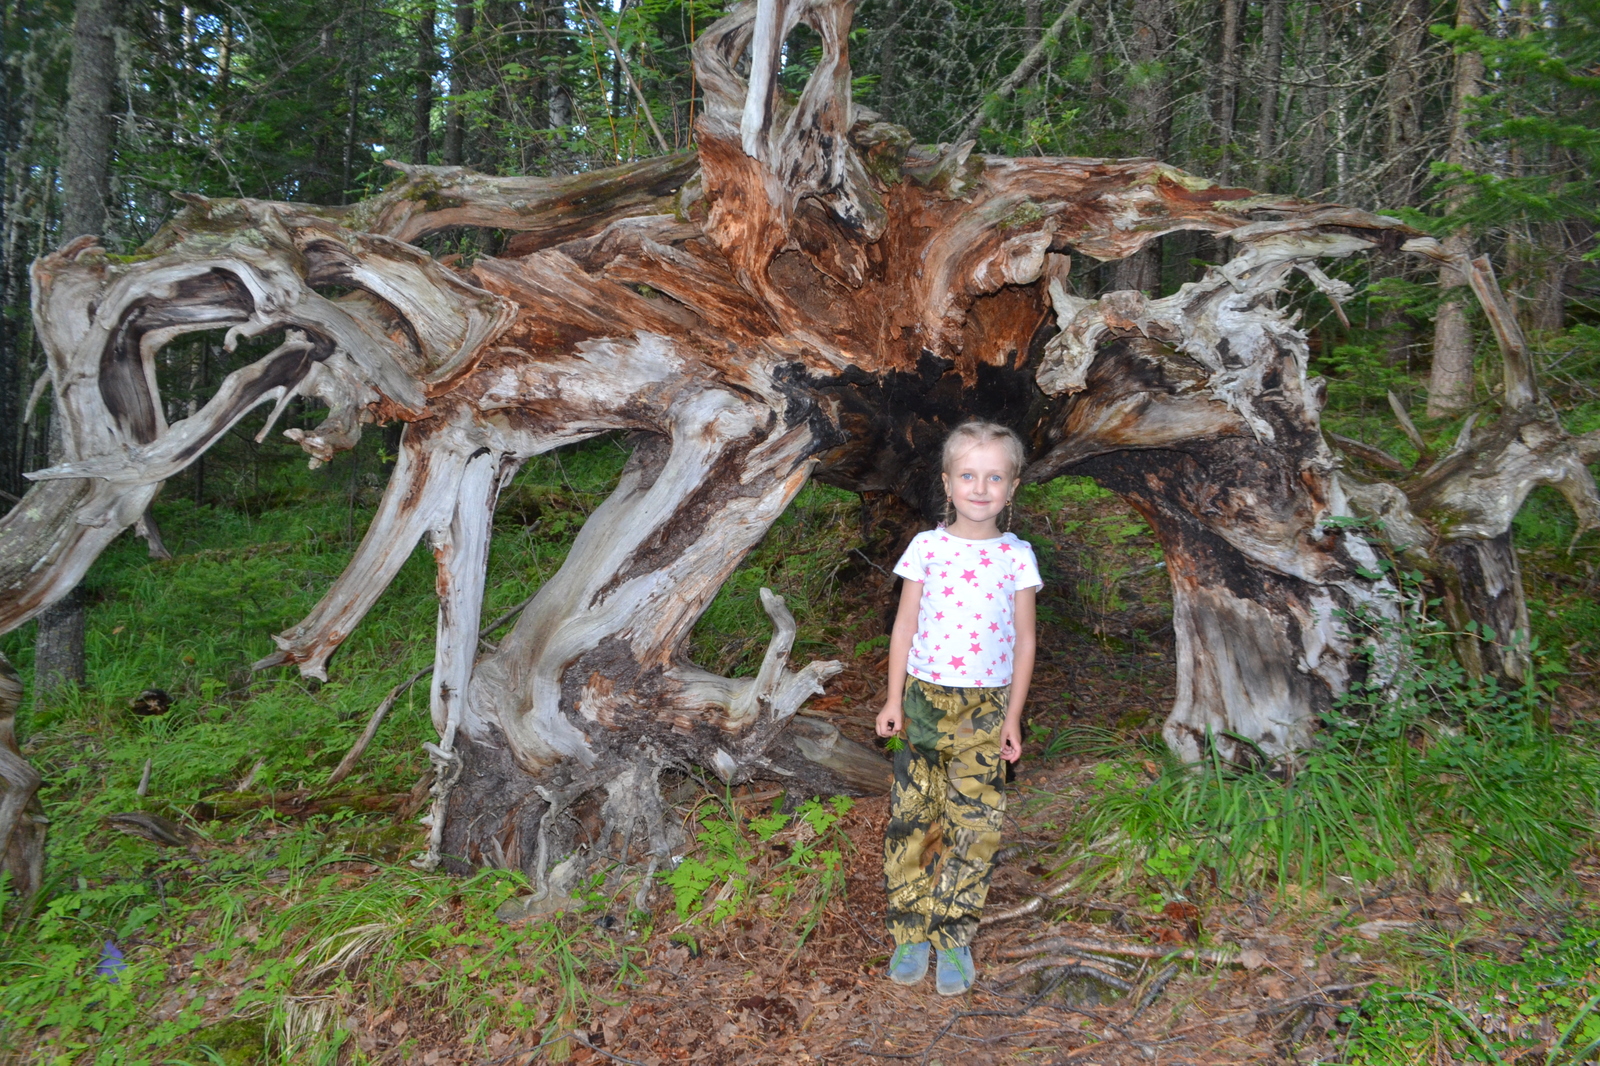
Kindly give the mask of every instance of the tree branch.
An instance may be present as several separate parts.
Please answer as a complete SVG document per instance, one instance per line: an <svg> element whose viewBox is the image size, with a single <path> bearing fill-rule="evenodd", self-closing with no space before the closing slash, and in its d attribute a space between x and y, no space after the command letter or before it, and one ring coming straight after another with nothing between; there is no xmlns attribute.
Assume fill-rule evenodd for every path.
<svg viewBox="0 0 1600 1066"><path fill-rule="evenodd" d="M955 139L954 144L975 138L986 121L985 108L990 99L1000 102L1010 98L1018 88L1038 71L1070 20L1074 18L1083 7L1085 0L1073 0L1011 73L1005 78L990 97L986 97L972 112L966 125Z"/></svg>
<svg viewBox="0 0 1600 1066"><path fill-rule="evenodd" d="M661 151L665 154L672 152L671 147L667 144L655 119L645 94L635 78L624 54L620 48L616 39L601 19L591 11L588 4L579 0L579 7L587 21L592 22L601 32L617 59L618 66L627 79L636 96Z"/></svg>

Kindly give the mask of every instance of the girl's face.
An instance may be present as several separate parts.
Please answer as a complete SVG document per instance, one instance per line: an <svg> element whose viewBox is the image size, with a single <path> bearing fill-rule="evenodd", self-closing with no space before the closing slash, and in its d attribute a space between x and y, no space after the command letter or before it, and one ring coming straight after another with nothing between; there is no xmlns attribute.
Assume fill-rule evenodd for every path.
<svg viewBox="0 0 1600 1066"><path fill-rule="evenodd" d="M945 489L958 518L951 528L956 533L982 531L992 536L996 530L996 520L1017 489L1019 481L1011 467L1006 450L999 441L973 445L958 456L942 476Z"/></svg>

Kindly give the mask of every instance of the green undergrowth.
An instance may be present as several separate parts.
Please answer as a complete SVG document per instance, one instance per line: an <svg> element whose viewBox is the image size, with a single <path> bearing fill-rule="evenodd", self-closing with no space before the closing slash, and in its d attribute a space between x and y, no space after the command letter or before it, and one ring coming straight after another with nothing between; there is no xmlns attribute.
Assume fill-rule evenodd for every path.
<svg viewBox="0 0 1600 1066"><path fill-rule="evenodd" d="M332 818L315 818L295 826L260 822L223 832L190 854L150 856L96 882L83 877L52 893L29 922L13 923L0 942L0 1052L16 1061L115 1063L331 1063L367 1060L345 1018L387 1010L411 1021L413 1050L438 1027L473 1045L499 1030L553 1037L620 982L637 975L637 951L626 939L603 932L589 913L508 927L494 916L497 905L529 886L521 875L491 870L466 879L370 862L346 849L349 827ZM608 902L596 894L587 908L603 914Z"/></svg>
<svg viewBox="0 0 1600 1066"><path fill-rule="evenodd" d="M658 875L672 893L679 926L721 922L750 907L769 917L784 917L796 931L795 954L801 949L830 903L840 898L845 886L844 857L855 848L838 824L854 803L849 797L834 796L824 801L815 797L804 801L791 813L782 811L782 802L768 814L747 818L731 800L705 802L694 815L696 847L680 858L674 868Z"/></svg>
<svg viewBox="0 0 1600 1066"><path fill-rule="evenodd" d="M1213 737L1198 765L1183 765L1161 744L1152 742L1136 755L1106 758L1093 771L1098 793L1067 839L1065 863L1084 884L1139 881L1170 895L1192 891L1202 882L1237 890L1284 884L1357 886L1390 881L1507 901L1560 888L1578 854L1593 844L1600 805L1600 752L1586 739L1538 727L1553 687L1543 679L1504 688L1491 678L1469 678L1448 654L1455 636L1432 613L1438 606L1413 597L1400 605L1405 622L1378 625L1399 657L1390 676L1355 685L1324 718L1324 728L1286 770L1249 757L1251 746L1235 737ZM1055 751L1106 751L1103 735L1063 733L1050 742ZM1222 758L1221 740L1245 752L1243 760ZM1370 620L1347 619L1349 625L1374 626Z"/></svg>
<svg viewBox="0 0 1600 1066"><path fill-rule="evenodd" d="M330 663L328 683L301 680L291 669L252 673L249 664L273 651L271 636L299 622L344 569L377 503L379 457L372 446L337 478L266 459L232 505L197 506L181 496L158 501L154 512L174 560L150 560L143 542L127 534L104 553L86 577L88 686L26 704L18 720L27 755L46 778L41 798L50 821L45 885L28 916L0 889L0 1062L163 1063L351 1062L372 1059L346 1020L393 1008L413 1049L513 1033L526 1047L572 1028L634 971L640 917L593 885L581 892L585 913L509 927L493 917L497 904L529 887L520 875L498 872L467 879L416 871L407 864L423 845L416 785L428 768L421 743L432 738L425 683L402 695L354 774L332 790L323 784L389 688L431 662L435 619L433 557L423 544ZM799 625L794 656L803 662L856 640L828 612L840 562L856 536L853 496L809 485L719 594L691 641L691 654L714 670L754 672L772 630L755 593L764 584L784 596ZM630 452L620 438L605 437L530 460L501 497L482 613L486 624L524 601L561 566L581 525L614 487ZM823 836L805 841L787 825L788 862L775 862L770 840L749 867L748 893L793 904L803 924L841 888L836 808L796 813ZM111 815L157 816L194 835L193 847L166 848L116 829ZM31 692L32 625L0 638ZM139 715L129 705L150 688L172 697L165 714Z"/></svg>
<svg viewBox="0 0 1600 1066"><path fill-rule="evenodd" d="M1372 986L1358 1006L1345 1010L1339 1020L1344 1029L1339 1060L1364 1066L1420 1066L1437 1062L1506 1064L1523 1060L1551 1066L1594 1062L1600 1044L1600 914L1592 912L1567 924L1556 943L1530 939L1508 958L1480 942L1487 931L1479 921L1452 932L1436 931L1404 938L1392 936L1383 950L1402 968L1406 981L1385 980Z"/></svg>
<svg viewBox="0 0 1600 1066"><path fill-rule="evenodd" d="M1148 642L1148 634L1163 629L1171 617L1171 593L1162 551L1152 529L1137 512L1117 501L1115 495L1084 476L1063 476L1048 482L1023 486L1018 498L1026 535L1035 548L1048 589L1037 606L1039 622L1090 635L1103 644L1139 647Z"/></svg>

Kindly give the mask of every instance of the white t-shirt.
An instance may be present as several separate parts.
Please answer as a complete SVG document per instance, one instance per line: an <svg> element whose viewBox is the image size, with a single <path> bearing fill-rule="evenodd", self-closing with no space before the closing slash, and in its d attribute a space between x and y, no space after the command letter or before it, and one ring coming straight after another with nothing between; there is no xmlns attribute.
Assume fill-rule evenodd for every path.
<svg viewBox="0 0 1600 1066"><path fill-rule="evenodd" d="M893 570L897 575L923 584L917 629L908 656L908 672L925 681L951 687L996 687L1010 684L1013 671L1015 590L1043 586L1032 547L1009 532L994 540L972 541L954 536L942 527L917 534Z"/></svg>

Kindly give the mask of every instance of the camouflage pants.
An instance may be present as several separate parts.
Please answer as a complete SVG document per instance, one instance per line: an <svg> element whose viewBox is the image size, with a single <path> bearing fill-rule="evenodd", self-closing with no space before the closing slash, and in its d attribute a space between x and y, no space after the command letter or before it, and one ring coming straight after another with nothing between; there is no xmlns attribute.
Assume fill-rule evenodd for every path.
<svg viewBox="0 0 1600 1066"><path fill-rule="evenodd" d="M954 688L935 685L908 675L903 705L909 743L894 753L890 819L885 834L886 924L897 945L927 940L940 950L971 944L989 886L993 857L999 846L1005 808L1004 773L998 747L1010 689Z"/></svg>

